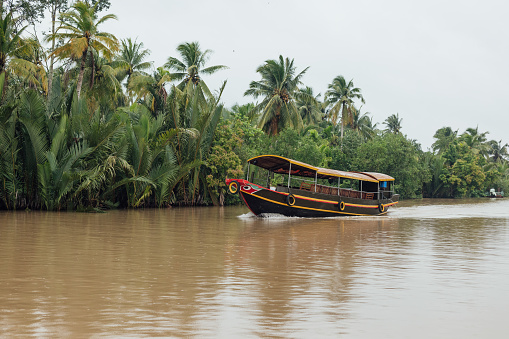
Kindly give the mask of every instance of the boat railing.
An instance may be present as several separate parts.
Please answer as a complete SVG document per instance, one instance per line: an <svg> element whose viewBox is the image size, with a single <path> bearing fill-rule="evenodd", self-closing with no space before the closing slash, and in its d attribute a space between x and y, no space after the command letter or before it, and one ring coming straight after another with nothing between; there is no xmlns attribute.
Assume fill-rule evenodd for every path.
<svg viewBox="0 0 509 339"><path fill-rule="evenodd" d="M395 194L395 191L391 190L380 190L377 195L378 195L378 200L389 199Z"/></svg>
<svg viewBox="0 0 509 339"><path fill-rule="evenodd" d="M307 183L303 182L298 189L318 193L347 197L361 199L373 200L376 196L376 192L372 192L360 191L347 188L340 188L331 186L315 184L313 183Z"/></svg>

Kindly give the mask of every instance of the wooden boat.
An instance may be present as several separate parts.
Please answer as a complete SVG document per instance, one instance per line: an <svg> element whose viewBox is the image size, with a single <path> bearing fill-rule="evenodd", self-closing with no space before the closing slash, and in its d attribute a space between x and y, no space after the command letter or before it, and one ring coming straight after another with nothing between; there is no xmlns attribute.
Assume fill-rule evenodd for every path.
<svg viewBox="0 0 509 339"><path fill-rule="evenodd" d="M385 174L370 172L348 172L317 167L305 163L275 155L261 155L248 160L247 180L243 179L226 179L228 190L231 194L238 194L249 209L256 215L271 213L281 214L286 216L309 217L327 217L365 215L381 215L386 214L389 207L398 203L399 195L394 193L394 178Z"/></svg>
<svg viewBox="0 0 509 339"><path fill-rule="evenodd" d="M491 188L488 197L493 198L503 198L504 196L504 192L500 191L500 188L499 191L495 191L495 189Z"/></svg>

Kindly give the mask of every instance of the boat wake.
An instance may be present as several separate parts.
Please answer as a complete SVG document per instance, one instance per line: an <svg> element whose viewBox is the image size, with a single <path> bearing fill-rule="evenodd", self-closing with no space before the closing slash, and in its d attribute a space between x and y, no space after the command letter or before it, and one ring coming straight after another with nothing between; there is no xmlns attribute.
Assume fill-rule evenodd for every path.
<svg viewBox="0 0 509 339"><path fill-rule="evenodd" d="M463 200L459 202L455 200L447 200L435 201L431 200L418 202L418 204L411 206L404 206L398 205L391 208L385 216L343 216L323 218L312 218L315 219L336 219L343 220L347 219L354 220L364 220L369 219L378 220L386 218L405 219L450 219L473 218L500 219L509 219L509 199L499 199L495 200ZM269 213L258 216L250 212L238 216L238 218L246 221L263 220L269 222L288 221L308 218L294 217L290 217L274 213Z"/></svg>
<svg viewBox="0 0 509 339"><path fill-rule="evenodd" d="M454 203L436 204L413 206L399 206L391 210L386 216L390 218L407 219L450 219L473 218L509 218L509 204L505 201L484 201L480 202L476 201L472 201L471 203ZM506 205L508 208L501 208L501 204Z"/></svg>
<svg viewBox="0 0 509 339"><path fill-rule="evenodd" d="M274 213L264 213L257 216L253 213L249 212L238 216L239 219L248 219L246 220L257 218L257 219L261 218L267 220L283 220L302 219L299 217L295 217L293 216L291 217L280 214Z"/></svg>

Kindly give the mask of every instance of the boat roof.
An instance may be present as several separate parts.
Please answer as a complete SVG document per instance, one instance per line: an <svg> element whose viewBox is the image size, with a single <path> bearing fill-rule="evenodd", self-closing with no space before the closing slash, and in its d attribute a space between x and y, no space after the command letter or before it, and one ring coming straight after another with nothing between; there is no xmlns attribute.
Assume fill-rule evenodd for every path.
<svg viewBox="0 0 509 339"><path fill-rule="evenodd" d="M394 178L385 174L373 172L352 172L329 169L313 166L302 162L276 155L259 155L248 160L249 163L265 169L275 173L284 174L288 174L291 164L291 175L315 178L316 175L318 178L327 179L333 177L339 177L371 182L388 181L394 181Z"/></svg>

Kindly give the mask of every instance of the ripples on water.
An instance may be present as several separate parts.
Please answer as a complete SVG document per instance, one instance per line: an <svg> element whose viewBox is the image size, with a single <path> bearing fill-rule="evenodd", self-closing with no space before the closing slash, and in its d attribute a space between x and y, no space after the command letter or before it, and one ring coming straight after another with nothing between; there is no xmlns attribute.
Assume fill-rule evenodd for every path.
<svg viewBox="0 0 509 339"><path fill-rule="evenodd" d="M448 219L471 218L488 218L486 219L501 218L506 219L509 215L509 210L507 200L499 199L474 199L470 200L463 200L456 204L454 200L439 200L440 204L431 200L424 200L423 204L411 205L411 201L407 206L394 208L389 215L390 217L397 218L435 219Z"/></svg>
<svg viewBox="0 0 509 339"><path fill-rule="evenodd" d="M79 337L101 336L244 337L281 337L298 338L321 337L384 338L506 338L509 328L504 315L509 299L509 200L487 200L439 200L405 201L382 217L356 217L315 219L291 218L275 215L257 218L242 207L125 211L115 211L104 214L0 212L0 336Z"/></svg>

